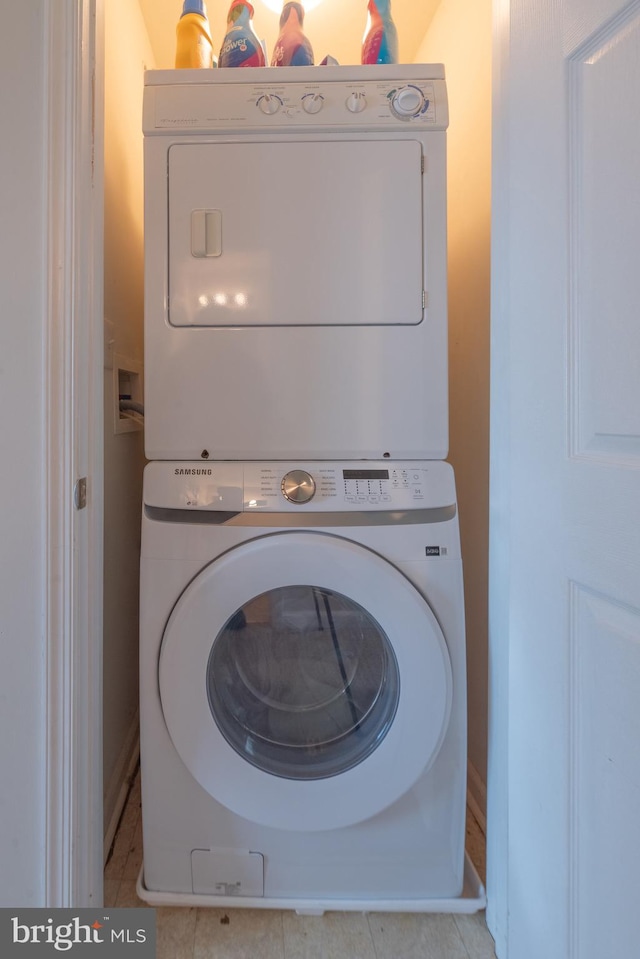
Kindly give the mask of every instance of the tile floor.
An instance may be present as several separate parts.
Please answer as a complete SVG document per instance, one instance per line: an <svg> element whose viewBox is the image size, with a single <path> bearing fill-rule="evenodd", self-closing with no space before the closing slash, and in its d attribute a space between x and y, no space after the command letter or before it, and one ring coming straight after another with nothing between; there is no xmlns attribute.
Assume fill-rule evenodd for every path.
<svg viewBox="0 0 640 959"><path fill-rule="evenodd" d="M493 940L487 929L483 913L470 915L387 913L326 913L323 917L301 916L289 911L238 909L163 907L157 909L157 959L495 959ZM136 895L136 882L142 859L142 840L140 798L140 776L137 772L104 873L105 906L122 907L146 906ZM483 881L485 877L484 837L472 814L467 812L467 849Z"/></svg>

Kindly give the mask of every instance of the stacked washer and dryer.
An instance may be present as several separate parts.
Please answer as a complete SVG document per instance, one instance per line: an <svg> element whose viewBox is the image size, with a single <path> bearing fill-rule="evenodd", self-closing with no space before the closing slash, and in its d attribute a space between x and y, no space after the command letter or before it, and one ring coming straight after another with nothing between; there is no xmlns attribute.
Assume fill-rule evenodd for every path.
<svg viewBox="0 0 640 959"><path fill-rule="evenodd" d="M316 913L326 909L472 911L482 906L482 888L465 886L466 704L463 586L454 478L448 463L445 131L448 120L444 71L439 65L147 72L145 84L145 400L146 442L141 571L141 743L144 864L137 889L148 902L287 908Z"/></svg>

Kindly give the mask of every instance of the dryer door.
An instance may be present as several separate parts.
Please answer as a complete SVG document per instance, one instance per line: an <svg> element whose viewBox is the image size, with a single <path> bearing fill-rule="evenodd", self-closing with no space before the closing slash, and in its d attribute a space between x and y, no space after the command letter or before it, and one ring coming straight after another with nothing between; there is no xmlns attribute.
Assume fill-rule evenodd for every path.
<svg viewBox="0 0 640 959"><path fill-rule="evenodd" d="M293 141L174 144L169 148L168 271L168 318L172 326L235 327L418 324L423 320L423 206L422 147L419 140L371 138L364 140Z"/></svg>
<svg viewBox="0 0 640 959"><path fill-rule="evenodd" d="M391 564L364 547L330 534L292 531L261 536L227 552L204 569L183 592L165 628L159 663L159 685L165 720L175 748L196 780L215 798L237 814L269 827L309 831L342 827L374 816L403 795L432 763L442 742L450 714L452 675L446 643L433 612L414 586Z"/></svg>

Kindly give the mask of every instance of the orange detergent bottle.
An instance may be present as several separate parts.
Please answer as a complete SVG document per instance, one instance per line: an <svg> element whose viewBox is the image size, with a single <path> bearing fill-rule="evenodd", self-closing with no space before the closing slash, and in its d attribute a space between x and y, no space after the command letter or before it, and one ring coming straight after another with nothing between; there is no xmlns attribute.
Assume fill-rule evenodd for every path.
<svg viewBox="0 0 640 959"><path fill-rule="evenodd" d="M213 66L213 48L204 0L184 0L183 11L176 28L176 49L175 68L209 68Z"/></svg>

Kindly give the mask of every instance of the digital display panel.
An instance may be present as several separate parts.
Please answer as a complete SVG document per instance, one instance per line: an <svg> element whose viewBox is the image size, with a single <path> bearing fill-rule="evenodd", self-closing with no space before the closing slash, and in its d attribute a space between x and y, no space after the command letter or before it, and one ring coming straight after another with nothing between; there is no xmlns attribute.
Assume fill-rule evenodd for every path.
<svg viewBox="0 0 640 959"><path fill-rule="evenodd" d="M389 479L389 471L382 469L347 469L342 471L344 480L378 480Z"/></svg>

